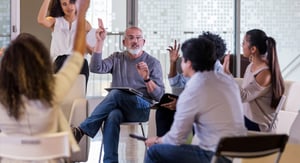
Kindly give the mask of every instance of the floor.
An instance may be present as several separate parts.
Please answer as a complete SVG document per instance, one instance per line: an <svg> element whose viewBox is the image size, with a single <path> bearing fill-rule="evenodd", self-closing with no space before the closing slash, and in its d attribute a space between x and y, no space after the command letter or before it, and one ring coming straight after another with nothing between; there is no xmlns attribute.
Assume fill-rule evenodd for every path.
<svg viewBox="0 0 300 163"><path fill-rule="evenodd" d="M119 163L142 163L144 159L145 150L145 146L144 142L134 139L133 139L128 136L130 133L134 133L138 135L142 135L142 133L141 129L139 125L121 125L121 129L119 147ZM93 139L91 139L89 157L87 162L84 163L99 163L100 148L101 144L102 136L99 131L99 134ZM147 126L144 126L145 131L147 134ZM103 152L102 155L103 157Z"/></svg>

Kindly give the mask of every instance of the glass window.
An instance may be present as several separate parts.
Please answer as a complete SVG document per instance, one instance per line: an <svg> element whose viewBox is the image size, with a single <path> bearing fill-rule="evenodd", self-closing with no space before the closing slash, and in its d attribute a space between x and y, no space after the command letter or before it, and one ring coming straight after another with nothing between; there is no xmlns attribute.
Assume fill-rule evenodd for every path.
<svg viewBox="0 0 300 163"><path fill-rule="evenodd" d="M267 0L263 1L257 0L248 1L246 0L241 0L241 41L244 36L245 32L251 29L257 28L265 31L267 35L272 37L276 40L278 57L282 72L284 78L291 80L300 80L300 70L299 66L300 62L300 48L299 44L300 40L300 35L297 33L300 33L300 1L288 0Z"/></svg>

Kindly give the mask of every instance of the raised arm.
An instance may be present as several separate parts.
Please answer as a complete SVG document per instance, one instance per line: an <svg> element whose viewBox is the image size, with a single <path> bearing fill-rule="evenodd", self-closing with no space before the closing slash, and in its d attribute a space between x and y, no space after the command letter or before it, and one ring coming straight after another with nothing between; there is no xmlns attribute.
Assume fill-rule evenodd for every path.
<svg viewBox="0 0 300 163"><path fill-rule="evenodd" d="M77 25L76 32L74 40L74 45L73 50L78 52L84 55L84 54L86 50L86 22L85 18L86 12L89 6L89 0L79 0L78 5L76 6L80 7L78 9L78 20Z"/></svg>
<svg viewBox="0 0 300 163"><path fill-rule="evenodd" d="M37 19L37 22L41 25L47 28L51 28L52 29L55 22L55 18L50 16L47 16L47 13L51 0L44 0L39 11Z"/></svg>
<svg viewBox="0 0 300 163"><path fill-rule="evenodd" d="M169 78L173 77L177 75L176 63L179 57L179 54L180 44L177 44L177 41L175 40L173 48L172 46L169 46L167 50L169 51L170 64L170 68L168 76Z"/></svg>

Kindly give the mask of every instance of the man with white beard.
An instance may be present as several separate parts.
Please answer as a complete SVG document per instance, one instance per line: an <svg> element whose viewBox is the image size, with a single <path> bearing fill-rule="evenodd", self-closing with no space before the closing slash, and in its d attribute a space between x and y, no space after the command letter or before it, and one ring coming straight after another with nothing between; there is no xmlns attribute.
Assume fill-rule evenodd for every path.
<svg viewBox="0 0 300 163"><path fill-rule="evenodd" d="M99 104L88 118L77 127L73 127L73 132L76 139L79 142L83 135L87 135L93 138L97 133L97 132L104 121L103 143L104 141L104 162L118 162L118 147L120 128L120 124L123 122L133 122L137 121L142 122L148 121L152 99L158 102L164 93L163 75L160 62L146 52L142 50L145 42L141 29L137 27L130 27L126 29L123 41L123 45L126 47L126 51L120 52L116 52L104 59L102 59L102 48L106 36L106 32L100 19L99 20L99 28L96 33L97 41L91 60L90 67L91 72L101 74L108 73L112 73L112 87L128 87L133 88L143 93L143 97L120 90L116 89L110 91L103 101Z"/></svg>

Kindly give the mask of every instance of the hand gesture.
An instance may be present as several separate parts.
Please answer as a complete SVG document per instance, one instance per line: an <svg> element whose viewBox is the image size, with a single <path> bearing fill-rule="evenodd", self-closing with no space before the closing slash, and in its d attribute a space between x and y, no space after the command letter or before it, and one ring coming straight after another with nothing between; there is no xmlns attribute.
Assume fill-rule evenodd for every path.
<svg viewBox="0 0 300 163"><path fill-rule="evenodd" d="M176 108L177 98L170 96L167 97L173 101L166 103L160 105L171 110L176 110Z"/></svg>
<svg viewBox="0 0 300 163"><path fill-rule="evenodd" d="M167 50L169 51L170 62L172 63L176 62L179 57L179 54L180 44L177 44L177 42L175 39L173 47L171 46L169 46Z"/></svg>
<svg viewBox="0 0 300 163"><path fill-rule="evenodd" d="M229 66L230 64L230 50L227 55L225 55L223 63L223 68L225 73L227 74L231 74Z"/></svg>
<svg viewBox="0 0 300 163"><path fill-rule="evenodd" d="M0 49L0 57L4 54L5 48L3 47L1 48Z"/></svg>
<svg viewBox="0 0 300 163"><path fill-rule="evenodd" d="M139 62L136 66L137 70L139 74L144 80L149 79L149 72L148 65L144 62Z"/></svg>
<svg viewBox="0 0 300 163"><path fill-rule="evenodd" d="M98 53L102 53L102 50L105 38L106 38L106 31L103 24L102 19L98 18L98 29L96 31L96 44L94 48L94 52Z"/></svg>
<svg viewBox="0 0 300 163"><path fill-rule="evenodd" d="M98 29L96 31L96 37L97 41L102 41L103 42L105 40L106 36L106 31L104 27L102 19L98 18Z"/></svg>

